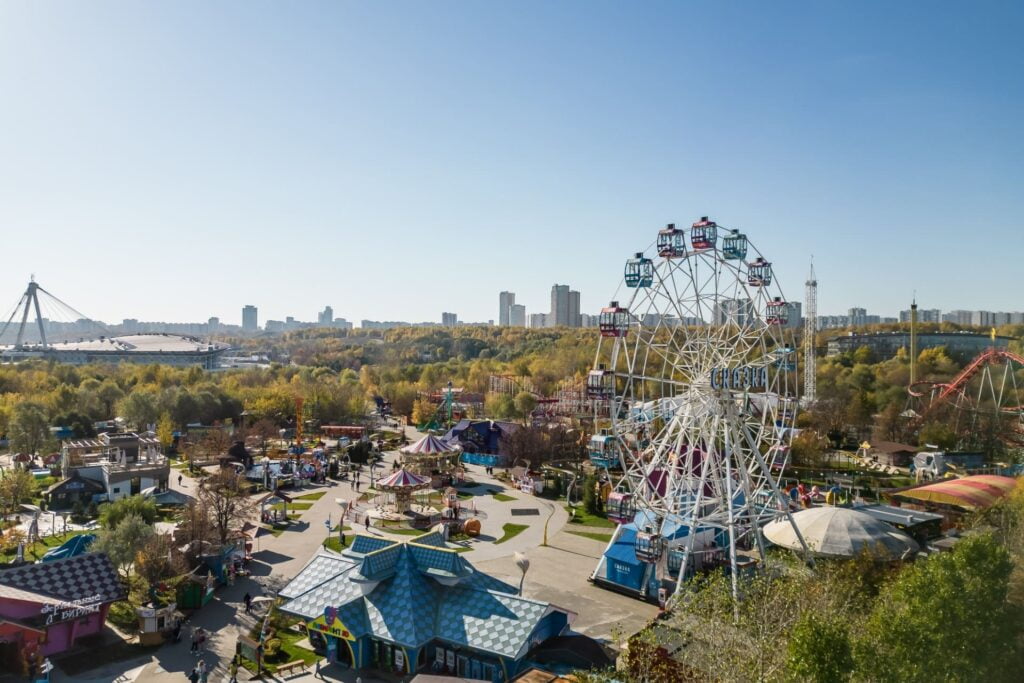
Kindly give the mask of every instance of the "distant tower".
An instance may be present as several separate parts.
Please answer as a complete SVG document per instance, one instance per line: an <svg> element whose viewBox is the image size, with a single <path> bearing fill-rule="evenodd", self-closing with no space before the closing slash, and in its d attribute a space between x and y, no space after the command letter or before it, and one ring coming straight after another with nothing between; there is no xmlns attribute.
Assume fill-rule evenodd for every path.
<svg viewBox="0 0 1024 683"><path fill-rule="evenodd" d="M812 260L808 279L805 284L804 348L804 394L803 399L806 404L812 403L816 397L816 368L815 341L817 326L817 282Z"/></svg>
<svg viewBox="0 0 1024 683"><path fill-rule="evenodd" d="M910 384L913 385L916 381L917 340L916 335L917 314L916 293L911 304L910 341Z"/></svg>

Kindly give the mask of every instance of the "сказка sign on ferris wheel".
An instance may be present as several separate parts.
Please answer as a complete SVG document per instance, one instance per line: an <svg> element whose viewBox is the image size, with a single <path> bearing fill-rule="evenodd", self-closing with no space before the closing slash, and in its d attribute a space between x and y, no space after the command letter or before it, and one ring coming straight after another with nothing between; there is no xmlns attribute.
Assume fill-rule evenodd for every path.
<svg viewBox="0 0 1024 683"><path fill-rule="evenodd" d="M760 526L789 512L789 504L778 486L797 409L796 357L787 304L773 275L772 267L741 232L725 230L705 217L686 230L670 225L658 233L654 259L639 253L627 261L619 298L601 311L598 356L587 380L588 395L595 401L597 430L590 442L591 463L608 471L612 489L606 505L609 518L621 523L592 579L636 590L649 599L663 589L670 591L697 572L723 565L735 576L765 556ZM630 566L628 545L632 545L634 567Z"/></svg>

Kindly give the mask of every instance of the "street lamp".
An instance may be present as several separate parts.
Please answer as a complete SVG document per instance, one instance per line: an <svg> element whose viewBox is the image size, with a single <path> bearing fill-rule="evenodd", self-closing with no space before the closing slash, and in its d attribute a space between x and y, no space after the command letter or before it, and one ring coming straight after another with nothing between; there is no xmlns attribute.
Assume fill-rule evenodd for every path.
<svg viewBox="0 0 1024 683"><path fill-rule="evenodd" d="M530 565L530 561L523 552L515 552L514 557L515 563L522 573L519 588L519 594L521 597L526 573L528 570Z"/></svg>

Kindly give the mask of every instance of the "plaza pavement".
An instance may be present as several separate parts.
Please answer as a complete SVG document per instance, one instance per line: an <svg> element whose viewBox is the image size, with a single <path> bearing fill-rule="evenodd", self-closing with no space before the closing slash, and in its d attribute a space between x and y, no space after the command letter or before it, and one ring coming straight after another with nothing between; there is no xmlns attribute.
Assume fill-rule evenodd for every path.
<svg viewBox="0 0 1024 683"><path fill-rule="evenodd" d="M598 638L612 637L612 624L641 624L653 613L648 605L590 586L586 580L603 548L603 543L560 532L568 520L562 505L506 488L505 484L485 474L482 467L469 466L469 474L477 484L517 498L513 501L498 502L488 493L473 498L482 519L482 537L465 543L474 549L464 555L473 565L517 585L520 577L512 558L516 552L525 552L532 562L524 587L524 595L551 602L580 614L574 628ZM227 681L226 667L233 654L238 635L251 629L255 622L242 611L242 599L246 592L258 597L269 582L281 586L297 573L320 548L327 535L324 520L337 524L341 510L335 499L356 500L351 480L304 487L296 496L317 491L325 492L291 527L278 536L261 532L254 544L251 578L239 578L233 586L219 587L212 602L193 614L178 643L168 643L151 655L112 664L70 678L57 669L51 678L56 683L73 680L79 683L184 681L197 660L189 652L188 629L197 625L210 633L204 657L211 672L210 681ZM322 671L328 680L373 682L401 680L348 671L331 665ZM197 481L183 475L179 485L178 470L172 470L170 487L194 497ZM504 523L528 524L520 534L500 545L490 542L501 537ZM398 452L389 452L374 476L389 474ZM411 540L409 535L392 535L374 527L369 533L401 540ZM276 680L300 681L313 680L311 671ZM535 509L539 514L524 516L512 515L513 508ZM406 432L411 442L423 436L410 427ZM348 521L354 533L367 533L362 525ZM550 547L541 547L546 523ZM364 487L368 484L365 468L360 477ZM247 672L240 672L239 680L247 680Z"/></svg>

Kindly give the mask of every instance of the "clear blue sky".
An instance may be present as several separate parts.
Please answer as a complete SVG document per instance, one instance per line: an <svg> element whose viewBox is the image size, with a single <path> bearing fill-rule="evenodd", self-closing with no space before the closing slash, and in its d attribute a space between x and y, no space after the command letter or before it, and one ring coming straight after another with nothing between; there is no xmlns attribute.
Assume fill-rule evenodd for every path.
<svg viewBox="0 0 1024 683"><path fill-rule="evenodd" d="M47 288L92 317L239 322L242 304L258 304L261 317L312 319L324 304L351 319L438 319L446 309L469 321L497 318L498 291L509 288L531 312L548 310L550 285L565 282L582 291L584 312L599 309L617 288L623 261L668 221L687 223L704 214L744 230L775 263L788 298L802 299L808 260L813 252L820 282L820 312L836 313L856 304L885 315L906 307L915 288L922 307L1021 310L1024 246L1024 4L1017 2L461 2L161 2L0 2L0 225L5 260L0 272L0 307L9 313L31 272Z"/></svg>

